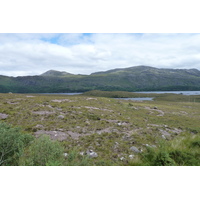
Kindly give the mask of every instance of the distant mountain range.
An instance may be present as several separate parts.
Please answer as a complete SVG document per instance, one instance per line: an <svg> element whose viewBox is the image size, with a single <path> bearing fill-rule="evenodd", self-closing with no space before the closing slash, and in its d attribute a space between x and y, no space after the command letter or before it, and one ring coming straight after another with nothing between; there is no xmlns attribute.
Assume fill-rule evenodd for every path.
<svg viewBox="0 0 200 200"><path fill-rule="evenodd" d="M200 71L196 69L169 69L157 68L146 66L137 66L133 67L109 70L104 72L97 72L90 75L76 75L65 72L63 72L52 70L46 72L38 76L24 76L16 77L0 76L0 92L3 93L11 92L16 93L48 93L79 92L83 92L91 90L118 91L163 91L194 90L200 90Z"/></svg>

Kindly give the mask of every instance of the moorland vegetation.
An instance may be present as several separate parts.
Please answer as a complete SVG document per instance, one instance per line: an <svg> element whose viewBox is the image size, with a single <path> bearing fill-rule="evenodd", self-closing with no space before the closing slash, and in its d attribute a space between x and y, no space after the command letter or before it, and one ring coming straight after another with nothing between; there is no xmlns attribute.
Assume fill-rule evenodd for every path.
<svg viewBox="0 0 200 200"><path fill-rule="evenodd" d="M200 106L199 102L200 96L189 96L178 94L161 94L157 95L122 92L110 92L93 91L80 95L72 96L62 95L16 94L0 94L0 165L5 166L97 166L200 166L200 128L199 124L200 116ZM154 101L137 101L118 99L114 98L121 97L144 97L154 97Z"/></svg>

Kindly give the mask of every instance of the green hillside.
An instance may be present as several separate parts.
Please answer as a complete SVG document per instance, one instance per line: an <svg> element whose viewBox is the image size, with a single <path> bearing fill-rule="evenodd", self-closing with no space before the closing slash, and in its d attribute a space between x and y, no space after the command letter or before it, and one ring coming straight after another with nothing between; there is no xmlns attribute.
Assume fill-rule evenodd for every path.
<svg viewBox="0 0 200 200"><path fill-rule="evenodd" d="M138 66L134 67L119 69L115 69L103 72L99 72L88 75L74 75L66 72L62 72L51 70L39 76L30 76L12 77L0 76L0 92L35 93L41 92L42 93L77 92L83 92L93 90L116 91L154 91L158 90L162 91L177 90L200 90L200 71L196 69L161 69L145 66Z"/></svg>

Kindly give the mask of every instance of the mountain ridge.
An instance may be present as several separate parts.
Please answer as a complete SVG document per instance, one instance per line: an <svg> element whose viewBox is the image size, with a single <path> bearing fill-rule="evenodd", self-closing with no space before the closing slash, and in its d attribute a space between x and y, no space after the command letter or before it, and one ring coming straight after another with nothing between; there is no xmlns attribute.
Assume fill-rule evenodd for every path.
<svg viewBox="0 0 200 200"><path fill-rule="evenodd" d="M64 71L50 70L49 70L45 72L40 75L41 76L64 76L71 75L73 74Z"/></svg>
<svg viewBox="0 0 200 200"><path fill-rule="evenodd" d="M140 66L134 66L126 68L120 68L109 70L103 72L99 72L93 73L89 75L76 75L66 72L62 72L54 70L50 70L40 75L34 76L22 76L18 77L0 76L0 92L2 93L6 92L27 93L48 93L79 92L83 92L91 90L118 91L128 91L132 92L137 91L151 91L188 90L200 90L200 71L196 69L180 69L158 68L147 66L142 65Z"/></svg>

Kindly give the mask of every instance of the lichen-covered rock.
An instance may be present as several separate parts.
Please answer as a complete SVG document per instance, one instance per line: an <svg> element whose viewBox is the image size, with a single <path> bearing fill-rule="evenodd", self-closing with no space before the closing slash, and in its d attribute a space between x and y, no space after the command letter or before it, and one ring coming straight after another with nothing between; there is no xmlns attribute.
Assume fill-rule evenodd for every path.
<svg viewBox="0 0 200 200"><path fill-rule="evenodd" d="M5 119L9 116L7 114L0 113L0 119Z"/></svg>
<svg viewBox="0 0 200 200"><path fill-rule="evenodd" d="M131 149L130 150L136 153L140 153L140 151L137 147L133 146L129 148Z"/></svg>
<svg viewBox="0 0 200 200"><path fill-rule="evenodd" d="M66 117L62 115L59 115L58 118L60 119L64 119Z"/></svg>

